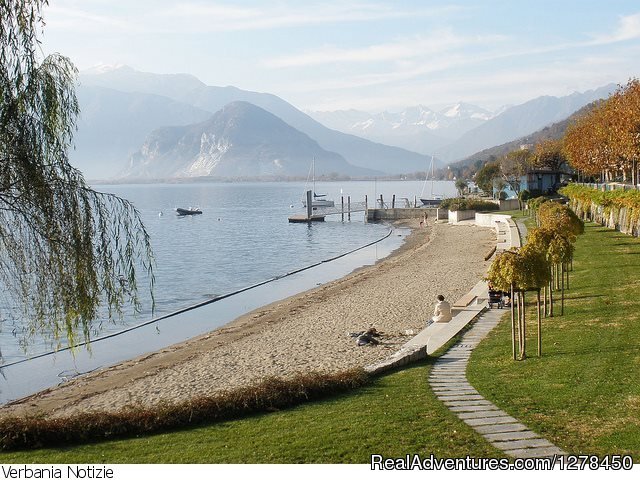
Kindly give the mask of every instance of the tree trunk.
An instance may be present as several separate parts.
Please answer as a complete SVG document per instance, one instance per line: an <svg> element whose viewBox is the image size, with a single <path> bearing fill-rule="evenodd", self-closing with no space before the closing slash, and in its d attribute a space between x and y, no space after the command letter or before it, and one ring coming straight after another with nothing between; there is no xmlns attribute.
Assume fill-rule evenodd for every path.
<svg viewBox="0 0 640 480"><path fill-rule="evenodd" d="M516 331L515 312L515 308L514 287L512 283L510 294L511 292L510 301L511 320L512 328L512 348L513 360L517 360L516 349Z"/></svg>
<svg viewBox="0 0 640 480"><path fill-rule="evenodd" d="M562 263L561 266L562 281L561 290L561 315L564 315L564 267L564 263Z"/></svg>
<svg viewBox="0 0 640 480"><path fill-rule="evenodd" d="M526 293L522 292L522 307L521 311L522 315L522 350L520 353L520 357L523 361L527 356L527 327L526 323L527 315L527 303L524 294Z"/></svg>
<svg viewBox="0 0 640 480"><path fill-rule="evenodd" d="M544 286L543 289L543 312L545 317L549 316L548 315L548 307L547 300L548 296L547 291L548 286Z"/></svg>
<svg viewBox="0 0 640 480"><path fill-rule="evenodd" d="M538 290L537 293L537 325L538 333L537 331L538 343L538 356L541 357L542 353L542 343L541 332L542 328L541 321L541 309L540 294L540 290Z"/></svg>
<svg viewBox="0 0 640 480"><path fill-rule="evenodd" d="M553 317L554 316L553 307L553 289L551 285L550 284L549 293L549 317Z"/></svg>

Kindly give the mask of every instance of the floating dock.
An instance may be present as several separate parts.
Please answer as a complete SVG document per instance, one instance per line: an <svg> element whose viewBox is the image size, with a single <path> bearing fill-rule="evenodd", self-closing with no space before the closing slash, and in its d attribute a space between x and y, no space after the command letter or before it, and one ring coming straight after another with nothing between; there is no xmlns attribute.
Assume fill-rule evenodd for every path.
<svg viewBox="0 0 640 480"><path fill-rule="evenodd" d="M297 223L320 222L325 222L325 215L312 215L309 217L304 214L297 214L289 217L288 220L291 223Z"/></svg>

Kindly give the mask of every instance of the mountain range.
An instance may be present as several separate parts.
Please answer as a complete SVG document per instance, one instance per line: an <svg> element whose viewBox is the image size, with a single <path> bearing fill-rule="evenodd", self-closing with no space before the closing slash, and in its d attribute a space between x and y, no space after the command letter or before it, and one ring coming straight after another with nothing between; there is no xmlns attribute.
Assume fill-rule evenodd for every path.
<svg viewBox="0 0 640 480"><path fill-rule="evenodd" d="M192 109L197 108L197 117L203 110L211 116L230 103L238 101L248 102L265 110L316 141L324 150L340 154L350 165L389 174L426 170L430 157L406 149L380 144L355 136L329 129L275 95L242 90L231 86L224 87L208 86L191 75L170 75L139 72L126 66L101 73L80 76L81 88L92 87L108 88L114 97L126 95L126 99L133 104L137 104L139 95L153 95L161 97L176 108L180 105L186 117ZM112 132L114 142L129 153L120 157L110 157L110 167L114 175L121 175L128 164L129 156L137 152L146 140L146 135L133 140L130 135L134 125L121 115L112 116L110 110L94 111L92 116L94 123L111 123L118 132ZM71 158L89 178L94 171L96 160L78 147ZM78 145L86 147L90 142L83 137L90 136L90 132L83 129L82 120L76 136ZM180 124L179 122L156 124L155 128ZM85 101L94 91L85 91ZM83 112L85 107L81 100L80 108ZM198 118L191 122L196 123L203 118ZM151 118L150 123L160 123ZM124 107L125 114L130 107Z"/></svg>
<svg viewBox="0 0 640 480"><path fill-rule="evenodd" d="M565 97L542 96L519 105L511 107L477 127L465 133L454 142L439 150L440 157L448 162L463 159L481 150L508 142L530 134L551 124L565 119L578 110L588 104L600 99L607 98L618 87L614 84L610 84L603 87L581 93L574 93Z"/></svg>
<svg viewBox="0 0 640 480"><path fill-rule="evenodd" d="M451 167L464 167L478 162L483 163L499 158L514 150L518 149L523 145L534 145L546 140L557 140L563 137L569 125L575 120L581 116L586 114L596 106L598 102L593 102L576 111L568 117L558 122L546 126L541 129L512 141L485 149L475 153L462 160L451 163Z"/></svg>
<svg viewBox="0 0 640 480"><path fill-rule="evenodd" d="M423 154L429 155L447 145L465 133L482 124L494 116L491 112L473 105L461 102L446 107L437 111L422 105L410 107L400 112L384 112L372 115L365 112L354 110L327 112L308 112L311 117L333 129L356 135L374 141L409 149Z"/></svg>
<svg viewBox="0 0 640 480"><path fill-rule="evenodd" d="M154 131L148 136L141 149L132 156L124 176L138 178L165 178L206 176L240 178L268 177L273 178L308 176L312 158L316 160L315 172L319 175L337 173L353 176L372 176L382 174L376 171L350 165L341 155L322 149L317 142L265 110L250 103L238 101L228 104L206 121L193 125L161 128Z"/></svg>
<svg viewBox="0 0 640 480"><path fill-rule="evenodd" d="M364 137L374 141L405 148L425 154L433 154L446 163L462 159L481 150L522 137L548 125L566 118L580 108L596 100L608 97L616 89L616 85L610 84L597 89L562 97L542 96L520 105L505 107L493 113L480 107L462 102L436 110L421 105L409 108L397 113L384 112L374 115L355 110L328 112L308 112L312 117L334 129Z"/></svg>
<svg viewBox="0 0 640 480"><path fill-rule="evenodd" d="M542 97L493 113L473 105L460 103L436 110L420 105L395 113L385 112L373 115L353 110L334 112L303 112L273 94L246 91L233 87L208 86L193 76L184 74L168 75L139 72L127 67L120 68L80 75L78 91L81 112L71 160L88 178L145 177L220 175L230 176L299 175L303 165L308 166L314 156L319 160L317 166L321 172L324 160L329 173L354 176L399 174L425 171L432 155L436 155L436 169L446 162L464 159L475 152L519 138L556 121L561 120L588 103L607 96L615 89L615 85L562 97Z"/></svg>

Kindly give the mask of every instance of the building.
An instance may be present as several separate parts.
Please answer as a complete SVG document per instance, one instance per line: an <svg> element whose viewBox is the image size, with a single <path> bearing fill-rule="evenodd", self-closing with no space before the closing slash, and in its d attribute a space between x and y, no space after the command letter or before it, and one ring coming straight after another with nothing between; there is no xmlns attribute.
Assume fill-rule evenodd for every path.
<svg viewBox="0 0 640 480"><path fill-rule="evenodd" d="M520 186L520 191L527 190L535 196L535 194L544 194L556 192L561 185L570 178L570 175L563 171L546 169L533 169L521 177Z"/></svg>

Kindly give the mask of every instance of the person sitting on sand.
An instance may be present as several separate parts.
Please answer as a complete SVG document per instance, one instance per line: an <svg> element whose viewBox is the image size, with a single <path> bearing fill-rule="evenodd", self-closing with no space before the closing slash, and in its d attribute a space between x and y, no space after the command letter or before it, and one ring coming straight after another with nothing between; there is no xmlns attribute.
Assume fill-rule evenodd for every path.
<svg viewBox="0 0 640 480"><path fill-rule="evenodd" d="M437 298L438 302L436 304L434 312L434 316L432 317L431 321L435 323L444 323L449 322L452 318L451 309L451 305L445 299L443 295L438 295Z"/></svg>
<svg viewBox="0 0 640 480"><path fill-rule="evenodd" d="M380 337L382 332L378 332L375 328L371 327L366 331L356 333L352 333L349 335L356 338L356 343L358 346L371 345L377 345L381 342L374 337Z"/></svg>

